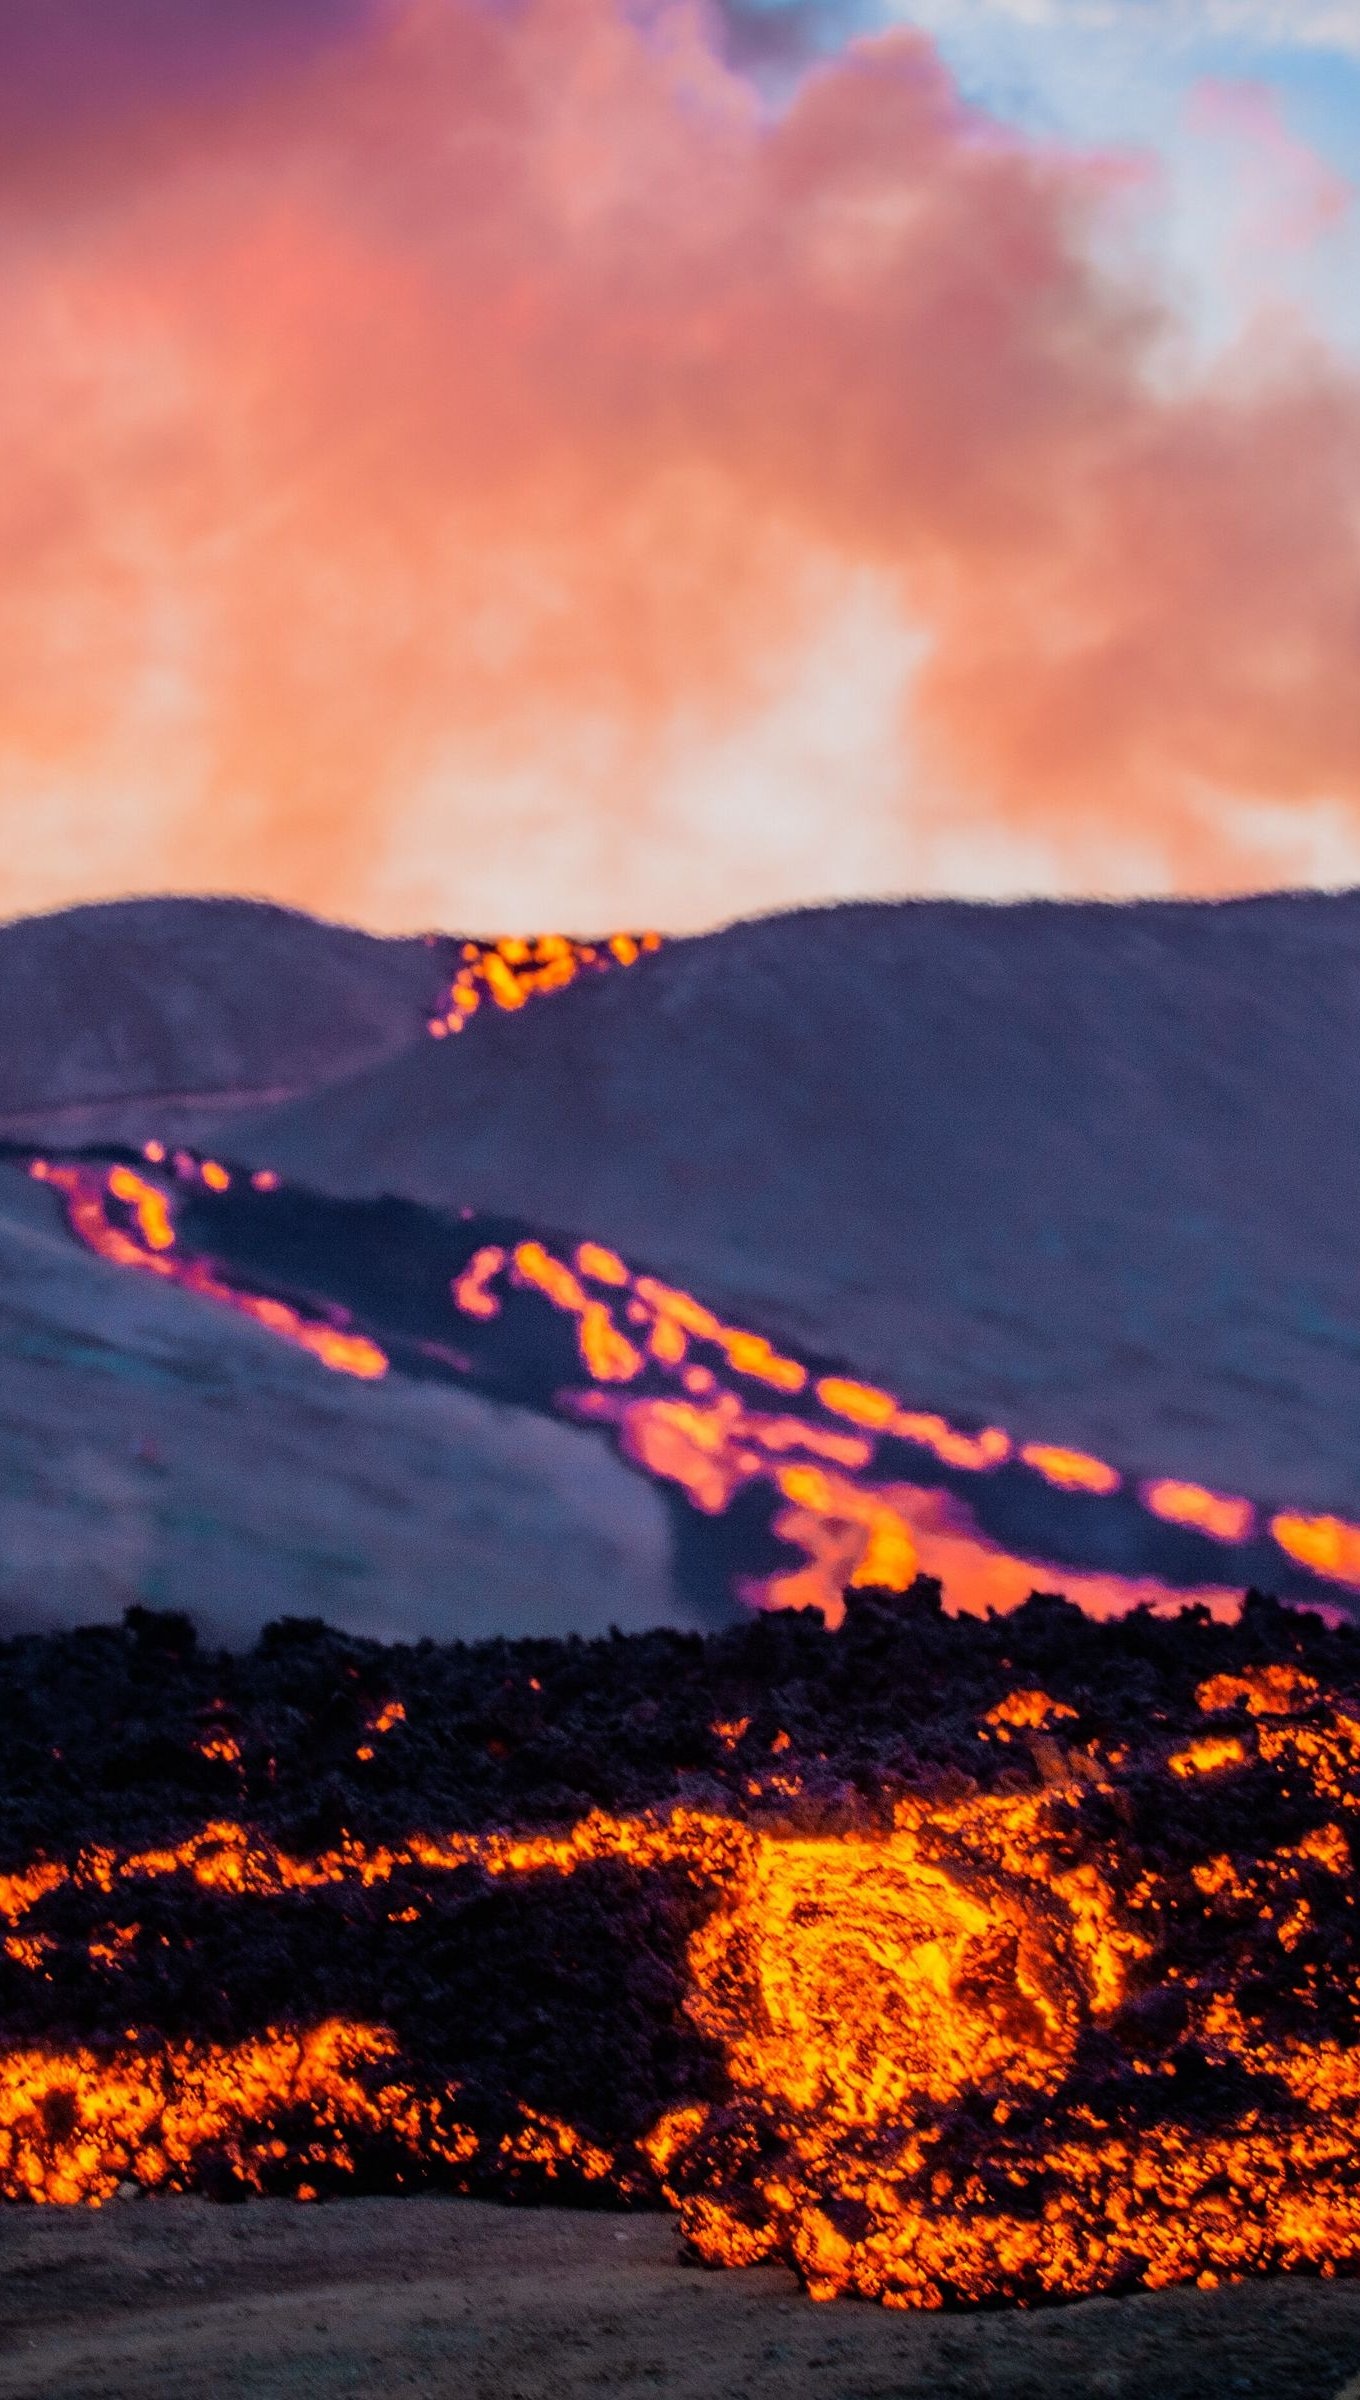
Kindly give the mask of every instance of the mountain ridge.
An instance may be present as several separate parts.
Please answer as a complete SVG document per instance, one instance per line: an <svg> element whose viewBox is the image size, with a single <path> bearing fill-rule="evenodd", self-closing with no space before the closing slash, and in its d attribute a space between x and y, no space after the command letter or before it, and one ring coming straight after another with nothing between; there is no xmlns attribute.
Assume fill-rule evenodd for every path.
<svg viewBox="0 0 1360 2400"><path fill-rule="evenodd" d="M437 994L455 945L444 936L380 937L258 900L177 896L99 903L0 925L0 1019L8 1033L0 1068L0 1133L11 1138L138 1139L150 1131L174 1130L233 1105L268 1104L389 1055L415 1036Z"/></svg>
<svg viewBox="0 0 1360 2400"><path fill-rule="evenodd" d="M1360 1407L1360 1360L1349 1196L1360 1176L1360 1097L1346 1064L1360 1049L1360 895L1283 895L1216 903L874 903L760 919L668 946L624 977L575 987L509 1016L488 1011L454 1041L414 1044L324 1090L218 1128L233 1157L325 1191L501 1210L607 1243L769 1331L893 1384L910 1403L998 1419L1026 1438L1076 1441L1148 1473L1183 1473L1232 1489L1290 1488L1305 1505L1360 1507L1360 1470L1345 1430Z"/></svg>

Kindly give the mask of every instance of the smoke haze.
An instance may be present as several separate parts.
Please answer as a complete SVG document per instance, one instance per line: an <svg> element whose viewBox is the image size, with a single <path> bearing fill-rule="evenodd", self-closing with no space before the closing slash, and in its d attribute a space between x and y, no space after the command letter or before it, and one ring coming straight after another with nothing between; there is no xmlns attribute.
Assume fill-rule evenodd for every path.
<svg viewBox="0 0 1360 2400"><path fill-rule="evenodd" d="M964 105L928 39L907 30L865 38L788 73L779 98L743 71L732 24L686 4L617 8L607 0L288 0L285 6L102 11L68 0L43 12L0 6L6 156L0 246L8 370L0 396L0 785L7 828L0 908L15 912L114 890L243 889L374 924L695 923L802 897L891 888L1219 890L1360 873L1360 386L1300 324L1265 316L1206 370L1149 272L1115 264L1148 164L1038 145Z"/></svg>

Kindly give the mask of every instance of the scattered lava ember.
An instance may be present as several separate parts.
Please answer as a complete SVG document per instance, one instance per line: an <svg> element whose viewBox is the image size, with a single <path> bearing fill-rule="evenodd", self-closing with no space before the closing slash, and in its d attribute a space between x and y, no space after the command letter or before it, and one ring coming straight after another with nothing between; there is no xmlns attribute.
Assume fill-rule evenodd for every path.
<svg viewBox="0 0 1360 2400"><path fill-rule="evenodd" d="M903 2307L1043 2298L1285 2269L1360 2270L1360 1947L1353 1856L1360 1800L1360 1639L1251 1595L1236 1624L1138 1614L1102 1625L1050 1596L990 1623L946 1616L933 1585L858 1592L834 1633L811 1611L763 1617L718 1635L384 1649L285 1620L248 1655L199 1657L188 1621L131 1610L126 1626L0 1646L0 2192L12 2199L101 2202L120 2186L308 2196L425 2186L619 2206L671 2201L693 2250L714 2265L785 2259L817 2298L853 2292ZM203 1723L231 1723L237 1758L203 1743Z"/></svg>
<svg viewBox="0 0 1360 2400"><path fill-rule="evenodd" d="M558 934L529 937L509 936L493 942L466 941L462 945L458 968L440 1006L428 1020L428 1031L438 1039L460 1032L485 1003L505 1011L519 1010L535 995L561 990L582 977L633 965L640 957L662 947L661 937L654 932L613 934L589 942Z"/></svg>

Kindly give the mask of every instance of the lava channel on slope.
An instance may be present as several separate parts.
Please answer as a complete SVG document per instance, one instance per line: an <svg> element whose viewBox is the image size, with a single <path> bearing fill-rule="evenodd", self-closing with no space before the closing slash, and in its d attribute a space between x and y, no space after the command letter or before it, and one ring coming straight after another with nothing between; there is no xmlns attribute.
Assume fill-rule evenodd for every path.
<svg viewBox="0 0 1360 2400"><path fill-rule="evenodd" d="M1333 2275L1360 2267L1360 1953L1352 1857L1360 1795L1360 1661L1354 1632L1252 1597L1233 1626L1200 1612L1099 1623L1048 1597L992 1621L947 1617L927 1583L904 1594L859 1591L835 1633L811 1610L766 1615L714 1635L384 1649L285 1621L246 1656L199 1655L186 1620L130 1611L127 1625L0 1646L0 1724L6 1767L0 1882L0 2194L15 2200L100 2203L129 2180L144 2189L313 2198L424 2187L621 2207L671 2205L694 2252L713 2265L786 2260L816 2299L852 2292L902 2307L1030 2300L1292 2269Z"/></svg>
<svg viewBox="0 0 1360 2400"><path fill-rule="evenodd" d="M427 1020L427 1031L438 1040L461 1032L485 1004L512 1013L539 996L564 989L584 977L595 977L632 964L662 948L662 936L652 931L637 933L619 932L587 940L556 933L536 936L506 936L491 941L467 940L460 944L458 965L434 1013Z"/></svg>
<svg viewBox="0 0 1360 2400"><path fill-rule="evenodd" d="M950 1608L979 1615L1014 1610L1034 1588L1058 1589L1092 1617L1199 1606L1231 1619L1251 1585L1300 1604L1348 1614L1360 1589L1360 1528L1343 1519L1209 1490L1169 1473L1142 1481L1058 1440L1020 1442L994 1424L967 1428L856 1377L837 1362L800 1356L588 1239L557 1240L518 1220L394 1201L336 1201L152 1141L143 1153L32 1159L29 1171L54 1190L78 1239L114 1264L158 1276L242 1312L337 1372L375 1381L391 1371L469 1385L498 1398L595 1428L667 1498L674 1531L675 1573L688 1601L721 1618L740 1608L816 1607L834 1626L854 1588L906 1589L919 1572L942 1582Z"/></svg>

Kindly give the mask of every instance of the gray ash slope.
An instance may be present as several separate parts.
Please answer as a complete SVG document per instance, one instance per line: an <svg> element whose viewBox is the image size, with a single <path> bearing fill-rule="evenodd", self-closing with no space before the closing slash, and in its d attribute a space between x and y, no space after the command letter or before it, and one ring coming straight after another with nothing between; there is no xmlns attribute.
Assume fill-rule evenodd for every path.
<svg viewBox="0 0 1360 2400"><path fill-rule="evenodd" d="M249 1102L260 1104L369 1066L401 1049L413 1036L441 990L454 945L443 938L387 940L268 904L228 898L169 898L82 907L0 926L0 1132L15 1139L117 1140L188 1128L208 1113Z"/></svg>
<svg viewBox="0 0 1360 2400"><path fill-rule="evenodd" d="M191 1610L210 1639L246 1644L271 1617L324 1614L333 1624L382 1639L452 1638L701 1623L673 1592L670 1530L662 1500L589 1434L445 1385L389 1377L379 1387L353 1383L218 1304L107 1264L74 1244L47 1195L13 1166L0 1169L0 1635L117 1620L132 1602Z"/></svg>
<svg viewBox="0 0 1360 2400"><path fill-rule="evenodd" d="M764 1331L847 1361L916 1403L998 1420L1019 1435L1089 1445L1135 1472L1172 1473L1320 1508L1360 1509L1360 1313L1355 1265L1355 1197L1360 1171L1360 895L1275 895L1231 903L861 905L774 917L672 945L625 975L569 990L508 1017L486 1012L456 1041L417 1040L396 1058L296 1102L221 1127L233 1155L326 1191L500 1210L611 1243Z"/></svg>

